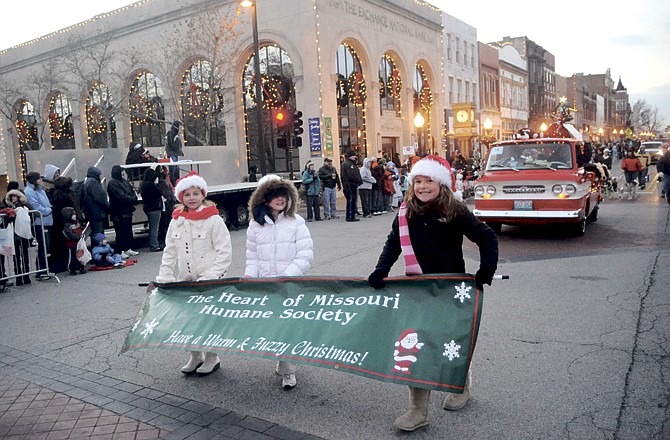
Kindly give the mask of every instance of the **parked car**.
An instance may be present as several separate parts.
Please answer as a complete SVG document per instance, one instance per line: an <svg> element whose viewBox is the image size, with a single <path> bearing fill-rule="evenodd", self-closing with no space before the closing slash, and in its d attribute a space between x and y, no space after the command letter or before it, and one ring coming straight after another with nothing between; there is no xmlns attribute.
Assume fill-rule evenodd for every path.
<svg viewBox="0 0 670 440"><path fill-rule="evenodd" d="M651 164L657 163L661 155L662 155L661 148L663 142L659 141L647 141L641 143L641 147L644 147L646 152L651 155Z"/></svg>

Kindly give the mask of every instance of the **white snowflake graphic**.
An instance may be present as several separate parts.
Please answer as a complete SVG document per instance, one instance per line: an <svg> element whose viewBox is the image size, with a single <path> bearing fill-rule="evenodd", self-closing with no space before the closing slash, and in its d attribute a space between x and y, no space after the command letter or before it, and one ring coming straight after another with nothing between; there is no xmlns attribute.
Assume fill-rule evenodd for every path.
<svg viewBox="0 0 670 440"><path fill-rule="evenodd" d="M455 288L457 292L455 296L454 297L455 299L459 299L461 303L463 303L465 298L466 298L470 299L471 297L469 293L472 287L470 286L466 286L464 282L462 282L460 286L455 286Z"/></svg>
<svg viewBox="0 0 670 440"><path fill-rule="evenodd" d="M443 352L443 356L448 357L449 361L451 361L455 358L461 357L460 356L459 351L461 347L461 345L456 344L454 340L451 340L450 344L444 343L445 351Z"/></svg>
<svg viewBox="0 0 670 440"><path fill-rule="evenodd" d="M131 330L131 332L134 332L137 328L141 320L142 319L137 319L137 320L134 324Z"/></svg>
<svg viewBox="0 0 670 440"><path fill-rule="evenodd" d="M151 334L152 334L155 328L160 322L158 321L154 318L150 323L146 323L145 325L145 329L140 333L144 338L144 339Z"/></svg>
<svg viewBox="0 0 670 440"><path fill-rule="evenodd" d="M150 296L156 296L158 292L158 288L154 288L151 292Z"/></svg>

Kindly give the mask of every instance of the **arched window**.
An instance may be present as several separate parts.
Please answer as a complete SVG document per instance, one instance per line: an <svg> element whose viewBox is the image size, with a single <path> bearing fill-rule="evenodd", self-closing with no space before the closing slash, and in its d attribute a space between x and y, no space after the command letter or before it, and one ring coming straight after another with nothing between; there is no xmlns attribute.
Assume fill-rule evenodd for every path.
<svg viewBox="0 0 670 440"><path fill-rule="evenodd" d="M74 130L72 118L72 110L68 97L62 93L58 93L52 97L50 102L48 119L49 123L52 149L75 149Z"/></svg>
<svg viewBox="0 0 670 440"><path fill-rule="evenodd" d="M113 102L107 86L101 83L97 83L90 89L86 102L86 114L87 132L89 143L89 148L94 149L115 148L118 146L117 142Z"/></svg>
<svg viewBox="0 0 670 440"><path fill-rule="evenodd" d="M379 69L380 93L380 110L394 110L397 116L401 116L401 111L400 100L402 88L402 82L401 75L392 56L385 54L382 58Z"/></svg>
<svg viewBox="0 0 670 440"><path fill-rule="evenodd" d="M348 150L354 150L367 157L367 151L365 117L366 84L359 58L355 51L350 45L344 43L339 46L337 53L337 80L336 87L338 110L338 125L340 144L340 151L343 155Z"/></svg>
<svg viewBox="0 0 670 440"><path fill-rule="evenodd" d="M263 139L260 143L264 149L265 163L265 171L270 172L292 172L300 169L298 148L295 144L295 138L292 134L292 115L296 109L295 86L293 82L294 70L292 61L286 51L279 47L267 45L261 48L259 53L260 65L262 124ZM243 86L245 109L245 124L247 147L247 159L250 170L261 170L259 158L258 114L256 104L256 81L253 53L248 60L243 73ZM286 117L280 118L276 116L281 112Z"/></svg>
<svg viewBox="0 0 670 440"><path fill-rule="evenodd" d="M25 176L28 172L25 151L28 150L39 150L40 146L39 140L39 136L37 128L37 120L33 106L28 100L23 100L18 107L16 120L15 124L17 132L18 142L18 150L20 161L23 180L25 181Z"/></svg>
<svg viewBox="0 0 670 440"><path fill-rule="evenodd" d="M160 80L153 74L149 72L142 72L135 79L131 87L129 99L129 103L131 127L131 138L133 143L139 143L148 147L159 147L164 145L165 135L166 131L164 122L165 118L163 99L163 93Z"/></svg>
<svg viewBox="0 0 670 440"><path fill-rule="evenodd" d="M182 115L185 128L184 133L185 145L226 145L226 134L223 116L223 97L221 93L221 79L208 61L200 60L193 63L184 74L181 85L181 95Z"/></svg>
<svg viewBox="0 0 670 440"><path fill-rule="evenodd" d="M421 153L426 152L432 152L433 148L431 134L431 111L433 104L433 93L430 86L424 66L417 62L414 70L414 74L412 79L414 92L413 107L413 114L420 113L424 119L424 123L420 134L422 141L419 148Z"/></svg>

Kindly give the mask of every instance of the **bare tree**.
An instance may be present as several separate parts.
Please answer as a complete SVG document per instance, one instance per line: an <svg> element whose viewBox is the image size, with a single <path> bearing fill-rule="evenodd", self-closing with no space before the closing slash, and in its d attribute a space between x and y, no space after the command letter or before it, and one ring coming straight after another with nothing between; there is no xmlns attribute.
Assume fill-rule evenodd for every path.
<svg viewBox="0 0 670 440"><path fill-rule="evenodd" d="M637 132L648 132L657 133L662 130L664 123L663 119L659 114L659 109L655 106L651 106L643 99L639 99L632 105L632 110L631 123Z"/></svg>

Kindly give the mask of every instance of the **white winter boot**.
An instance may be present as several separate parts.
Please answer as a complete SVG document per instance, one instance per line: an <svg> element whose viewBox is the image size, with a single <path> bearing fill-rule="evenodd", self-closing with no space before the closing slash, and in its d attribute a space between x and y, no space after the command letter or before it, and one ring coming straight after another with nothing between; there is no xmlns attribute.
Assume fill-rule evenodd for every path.
<svg viewBox="0 0 670 440"><path fill-rule="evenodd" d="M203 353L198 351L187 351L190 355L190 359L189 359L188 363L181 368L181 372L188 375L195 373L198 368L203 364Z"/></svg>
<svg viewBox="0 0 670 440"><path fill-rule="evenodd" d="M453 411L459 410L464 407L467 402L469 398L469 390L471 386L471 371L469 368L464 389L462 394L448 393L445 398L443 404L443 409Z"/></svg>
<svg viewBox="0 0 670 440"><path fill-rule="evenodd" d="M405 431L413 431L429 424L428 417L428 406L430 394L430 390L418 388L409 387L409 409L402 415L396 419L393 425L395 428Z"/></svg>
<svg viewBox="0 0 670 440"><path fill-rule="evenodd" d="M201 366L196 370L199 376L204 376L209 374L219 369L220 365L220 358L216 353L206 352L205 355L205 359Z"/></svg>

